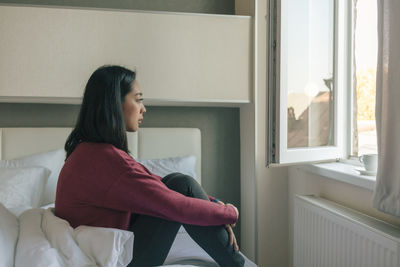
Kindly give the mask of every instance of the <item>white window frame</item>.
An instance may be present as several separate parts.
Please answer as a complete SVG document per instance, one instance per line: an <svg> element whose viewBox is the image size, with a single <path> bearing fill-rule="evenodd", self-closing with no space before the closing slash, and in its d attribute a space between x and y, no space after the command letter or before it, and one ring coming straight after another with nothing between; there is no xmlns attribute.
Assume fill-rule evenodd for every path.
<svg viewBox="0 0 400 267"><path fill-rule="evenodd" d="M350 145L352 142L351 134L349 134L352 130L352 117L351 108L353 84L352 69L353 62L352 39L353 30L352 13L353 2L346 0L335 0L335 46L334 76L335 80L334 101L334 146L295 148L288 149L287 144L287 92L279 87L280 71L280 29L281 0L270 0L270 30L269 41L270 45L269 54L269 103L267 149L267 166L275 164L290 164L306 162L314 162L332 160L337 160L341 158L346 158L350 153Z"/></svg>

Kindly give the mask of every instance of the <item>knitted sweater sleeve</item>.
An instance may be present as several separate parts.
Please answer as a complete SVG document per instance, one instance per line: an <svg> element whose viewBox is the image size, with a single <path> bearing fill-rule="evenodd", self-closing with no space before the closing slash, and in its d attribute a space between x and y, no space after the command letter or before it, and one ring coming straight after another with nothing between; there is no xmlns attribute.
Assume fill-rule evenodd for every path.
<svg viewBox="0 0 400 267"><path fill-rule="evenodd" d="M233 207L222 205L205 200L187 197L179 193L169 189L160 179L140 168L136 168L132 165L131 169L121 174L108 191L104 199L104 206L108 208L113 209L152 216L187 224L198 225L202 226L232 224L236 222L237 216Z"/></svg>

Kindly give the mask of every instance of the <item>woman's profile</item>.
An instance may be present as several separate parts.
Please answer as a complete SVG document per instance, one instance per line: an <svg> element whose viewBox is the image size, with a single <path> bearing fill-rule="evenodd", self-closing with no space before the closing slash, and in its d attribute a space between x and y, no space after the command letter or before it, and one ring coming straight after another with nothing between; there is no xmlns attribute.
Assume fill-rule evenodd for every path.
<svg viewBox="0 0 400 267"><path fill-rule="evenodd" d="M121 66L104 66L99 68L92 74L87 83L77 123L67 140L65 146L67 157L58 180L55 205L55 214L69 222L72 227L84 225L115 228L133 231L134 237L133 259L129 266L155 266L163 264L181 224L195 242L199 244L220 266L243 266L244 259L239 252L232 228L239 218L238 210L232 204L225 204L207 195L201 186L191 177L180 173L172 173L164 177L160 177L152 173L128 154L126 131L133 132L138 130L146 110L144 105L142 88L136 78L136 73Z"/></svg>

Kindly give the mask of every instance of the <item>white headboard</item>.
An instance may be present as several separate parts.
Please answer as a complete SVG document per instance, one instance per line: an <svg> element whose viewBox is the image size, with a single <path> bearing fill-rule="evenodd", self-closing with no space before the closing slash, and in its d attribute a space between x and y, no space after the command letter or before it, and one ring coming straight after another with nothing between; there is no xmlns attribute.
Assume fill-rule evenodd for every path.
<svg viewBox="0 0 400 267"><path fill-rule="evenodd" d="M191 155L196 155L196 171L197 179L201 182L201 134L199 129L195 128L141 128L137 133L128 133L128 147L132 155L141 159L148 159L172 157ZM52 150L64 147L65 141L73 128L0 128L0 159L11 159L19 157Z"/></svg>

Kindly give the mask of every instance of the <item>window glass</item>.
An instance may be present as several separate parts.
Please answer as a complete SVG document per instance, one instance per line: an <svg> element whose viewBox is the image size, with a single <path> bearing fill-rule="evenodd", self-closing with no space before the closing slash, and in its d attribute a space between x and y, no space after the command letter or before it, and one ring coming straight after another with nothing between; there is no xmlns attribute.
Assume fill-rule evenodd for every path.
<svg viewBox="0 0 400 267"><path fill-rule="evenodd" d="M377 143L375 117L375 100L376 78L377 52L377 0L357 0L355 11L355 68L356 84L355 97L356 101L353 108L356 109L354 123L354 136L353 155L357 156L365 154L377 153Z"/></svg>
<svg viewBox="0 0 400 267"><path fill-rule="evenodd" d="M334 144L333 134L334 90L334 4L334 0L320 0L316 1L304 0L287 0L286 29L281 33L286 35L282 43L282 62L286 63L281 65L281 88L287 91L287 144L288 148L325 146Z"/></svg>

